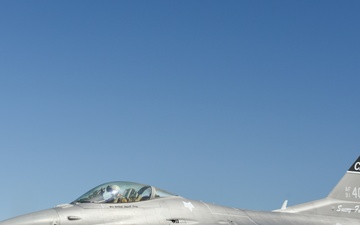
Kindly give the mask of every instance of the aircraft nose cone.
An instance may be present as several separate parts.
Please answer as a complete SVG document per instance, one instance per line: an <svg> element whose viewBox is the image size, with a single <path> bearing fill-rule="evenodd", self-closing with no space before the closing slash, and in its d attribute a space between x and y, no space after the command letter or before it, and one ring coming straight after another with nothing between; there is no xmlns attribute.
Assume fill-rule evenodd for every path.
<svg viewBox="0 0 360 225"><path fill-rule="evenodd" d="M0 222L0 225L59 225L59 217L57 213L54 209L49 209L41 211L40 211L23 215L6 220Z"/></svg>

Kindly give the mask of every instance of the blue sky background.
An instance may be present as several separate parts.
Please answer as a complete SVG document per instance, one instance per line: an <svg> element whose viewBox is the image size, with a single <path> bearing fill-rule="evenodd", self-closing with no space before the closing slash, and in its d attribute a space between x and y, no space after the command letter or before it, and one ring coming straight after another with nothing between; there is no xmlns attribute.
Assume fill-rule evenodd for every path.
<svg viewBox="0 0 360 225"><path fill-rule="evenodd" d="M266 210L278 209L286 198L291 205L325 197L360 154L360 108L359 104L360 92L360 5L359 1L279 1L0 1L0 161L1 191L0 219L46 208L71 201L98 184L115 180L124 180L150 184L192 199L240 208Z"/></svg>

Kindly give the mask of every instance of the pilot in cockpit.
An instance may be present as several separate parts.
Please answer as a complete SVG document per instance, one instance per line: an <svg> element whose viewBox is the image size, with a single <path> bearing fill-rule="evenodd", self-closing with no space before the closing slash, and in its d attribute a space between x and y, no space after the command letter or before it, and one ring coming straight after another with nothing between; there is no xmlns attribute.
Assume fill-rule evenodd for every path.
<svg viewBox="0 0 360 225"><path fill-rule="evenodd" d="M115 203L119 201L122 197L121 190L119 186L115 185L108 185L106 188L104 193L103 194L104 202L109 203Z"/></svg>

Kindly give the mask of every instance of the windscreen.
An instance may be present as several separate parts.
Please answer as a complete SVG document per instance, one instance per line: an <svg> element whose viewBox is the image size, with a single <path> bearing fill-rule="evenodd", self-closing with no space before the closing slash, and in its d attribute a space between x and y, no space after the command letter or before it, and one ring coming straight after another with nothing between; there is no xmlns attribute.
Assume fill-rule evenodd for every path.
<svg viewBox="0 0 360 225"><path fill-rule="evenodd" d="M143 201L152 199L165 197L174 196L174 195L166 191L156 188L152 186L137 183L120 181L121 182L111 182L100 185L92 189L81 196L72 203L123 203Z"/></svg>

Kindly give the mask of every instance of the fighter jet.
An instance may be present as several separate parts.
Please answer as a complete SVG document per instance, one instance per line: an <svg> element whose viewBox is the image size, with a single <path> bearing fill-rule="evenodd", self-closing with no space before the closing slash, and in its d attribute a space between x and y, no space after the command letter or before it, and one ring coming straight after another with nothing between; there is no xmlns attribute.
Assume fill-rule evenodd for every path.
<svg viewBox="0 0 360 225"><path fill-rule="evenodd" d="M178 225L197 225L314 225L360 225L360 156L352 165L339 182L326 198L289 207L284 204L280 209L268 212L260 211L253 211L221 206L188 199L149 185L122 181L105 183L90 190L69 204L64 204L48 209L16 217L0 222L0 225Z"/></svg>

